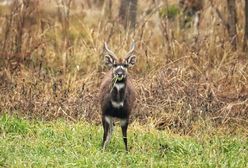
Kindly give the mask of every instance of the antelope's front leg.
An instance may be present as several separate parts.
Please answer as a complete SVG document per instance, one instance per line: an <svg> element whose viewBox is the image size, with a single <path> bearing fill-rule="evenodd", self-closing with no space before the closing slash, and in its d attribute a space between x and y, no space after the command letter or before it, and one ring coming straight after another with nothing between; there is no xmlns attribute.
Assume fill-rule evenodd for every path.
<svg viewBox="0 0 248 168"><path fill-rule="evenodd" d="M102 122L104 130L102 145L102 147L104 150L109 143L112 135L113 129L113 121L112 117L104 116L102 118Z"/></svg>
<svg viewBox="0 0 248 168"><path fill-rule="evenodd" d="M120 123L121 125L122 131L123 139L125 146L126 151L128 152L127 139L127 133L128 123L128 119L122 119Z"/></svg>

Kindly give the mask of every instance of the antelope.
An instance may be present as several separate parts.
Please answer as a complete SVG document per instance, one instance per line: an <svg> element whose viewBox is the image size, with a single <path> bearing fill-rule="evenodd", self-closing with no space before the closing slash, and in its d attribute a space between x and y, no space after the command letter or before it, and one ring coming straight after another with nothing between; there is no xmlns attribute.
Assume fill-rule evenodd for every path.
<svg viewBox="0 0 248 168"><path fill-rule="evenodd" d="M100 88L100 102L102 114L102 123L104 131L102 143L102 147L104 150L109 143L113 132L114 122L114 118L119 118L122 131L123 139L125 146L125 150L128 151L127 140L127 132L129 121L129 117L133 107L135 99L135 93L134 88L128 75L127 69L135 64L136 60L136 56L134 55L135 43L132 43L130 51L126 55L125 59L117 59L116 55L109 49L106 42L104 44L104 60L105 64L111 68L104 78Z"/></svg>

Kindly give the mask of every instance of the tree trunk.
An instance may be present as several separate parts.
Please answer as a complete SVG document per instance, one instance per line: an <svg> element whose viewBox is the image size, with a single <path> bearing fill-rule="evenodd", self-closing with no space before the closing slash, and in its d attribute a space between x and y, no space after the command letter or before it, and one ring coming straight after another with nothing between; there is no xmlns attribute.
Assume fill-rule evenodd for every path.
<svg viewBox="0 0 248 168"><path fill-rule="evenodd" d="M120 22L125 28L126 29L128 27L132 29L136 28L135 27L136 22L137 8L137 4L138 0L121 0L121 3L119 11L119 18Z"/></svg>
<svg viewBox="0 0 248 168"><path fill-rule="evenodd" d="M245 25L244 30L245 34L244 32L243 43L243 51L246 51L247 50L247 46L248 34L248 0L245 0Z"/></svg>
<svg viewBox="0 0 248 168"><path fill-rule="evenodd" d="M128 24L130 24L130 28L133 29L135 29L136 22L137 8L137 0L130 0L129 3L129 19L128 19L130 23Z"/></svg>
<svg viewBox="0 0 248 168"><path fill-rule="evenodd" d="M119 11L119 20L122 25L126 28L127 24L127 16L126 18L127 14L127 10L129 2L129 0L121 0L121 3Z"/></svg>
<svg viewBox="0 0 248 168"><path fill-rule="evenodd" d="M104 9L103 7L104 13L104 17L107 18L109 19L107 20L111 20L112 16L112 0L106 0L104 4Z"/></svg>
<svg viewBox="0 0 248 168"><path fill-rule="evenodd" d="M237 29L236 31L237 18L236 7L235 0L227 0L228 12L229 12L228 15L228 31L231 44L232 45L234 50L236 50L237 46Z"/></svg>

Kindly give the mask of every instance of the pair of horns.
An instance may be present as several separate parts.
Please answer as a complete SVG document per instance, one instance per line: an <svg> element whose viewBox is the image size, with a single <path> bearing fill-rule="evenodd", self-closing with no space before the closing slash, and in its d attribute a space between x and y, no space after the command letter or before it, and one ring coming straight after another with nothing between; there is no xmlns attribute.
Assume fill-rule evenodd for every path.
<svg viewBox="0 0 248 168"><path fill-rule="evenodd" d="M133 54L135 47L135 43L133 39L130 50L127 52L129 53L127 53L125 58L126 58ZM116 56L108 47L107 43L105 41L104 45L104 49L112 56L116 58Z"/></svg>

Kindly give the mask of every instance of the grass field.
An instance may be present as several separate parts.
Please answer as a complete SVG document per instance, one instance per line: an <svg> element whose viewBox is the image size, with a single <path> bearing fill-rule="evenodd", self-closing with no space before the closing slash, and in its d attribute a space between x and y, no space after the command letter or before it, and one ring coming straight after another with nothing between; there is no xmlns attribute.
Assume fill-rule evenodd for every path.
<svg viewBox="0 0 248 168"><path fill-rule="evenodd" d="M130 153L125 153L120 130L117 126L116 128L111 143L105 151L102 151L100 146L102 134L102 127L94 125L81 121L74 123L63 120L57 120L53 122L32 121L4 115L0 117L0 166L5 167L167 167L248 167L248 141L246 136L229 135L229 136L215 130L215 132L200 132L192 136L182 136L166 131L160 131L156 130L150 126L141 126L134 122L130 127L129 132L129 139Z"/></svg>

